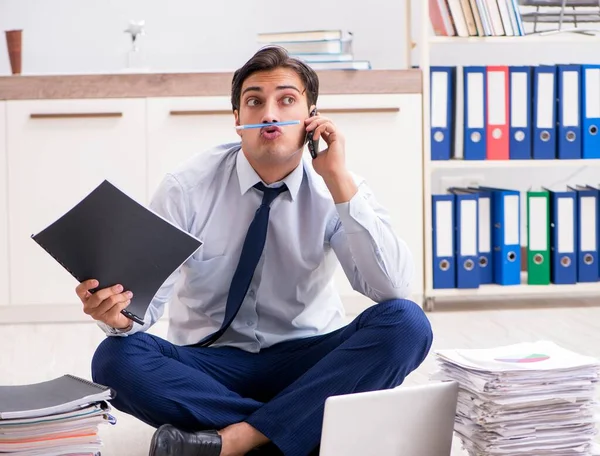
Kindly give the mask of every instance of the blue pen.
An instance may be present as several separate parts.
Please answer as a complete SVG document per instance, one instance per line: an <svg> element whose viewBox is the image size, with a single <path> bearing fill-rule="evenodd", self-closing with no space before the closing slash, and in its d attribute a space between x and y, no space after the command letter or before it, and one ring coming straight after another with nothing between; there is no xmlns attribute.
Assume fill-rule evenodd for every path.
<svg viewBox="0 0 600 456"><path fill-rule="evenodd" d="M237 126L236 127L237 130L240 130L256 128L260 128L272 126L280 126L293 125L297 125L301 123L301 121L297 120L291 120L293 121L288 121L269 123L253 124L249 124Z"/></svg>

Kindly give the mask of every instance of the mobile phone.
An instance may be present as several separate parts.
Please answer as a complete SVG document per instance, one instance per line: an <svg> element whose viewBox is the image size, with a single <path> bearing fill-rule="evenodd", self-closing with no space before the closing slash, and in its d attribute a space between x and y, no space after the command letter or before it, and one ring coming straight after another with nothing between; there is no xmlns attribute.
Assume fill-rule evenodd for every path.
<svg viewBox="0 0 600 456"><path fill-rule="evenodd" d="M314 130L311 131L307 133L307 138L308 148L311 155L313 159L317 158L317 156L319 149L319 140L313 140ZM310 117L316 116L317 112L317 108L316 107L310 112Z"/></svg>

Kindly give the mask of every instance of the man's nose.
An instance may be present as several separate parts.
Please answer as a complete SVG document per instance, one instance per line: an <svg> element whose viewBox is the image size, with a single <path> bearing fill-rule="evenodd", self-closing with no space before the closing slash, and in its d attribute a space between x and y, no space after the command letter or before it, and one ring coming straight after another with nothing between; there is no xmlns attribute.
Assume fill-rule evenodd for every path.
<svg viewBox="0 0 600 456"><path fill-rule="evenodd" d="M262 120L261 118L261 123L267 123L278 122L279 118L277 106L277 103L273 102L266 102L264 106L264 110Z"/></svg>

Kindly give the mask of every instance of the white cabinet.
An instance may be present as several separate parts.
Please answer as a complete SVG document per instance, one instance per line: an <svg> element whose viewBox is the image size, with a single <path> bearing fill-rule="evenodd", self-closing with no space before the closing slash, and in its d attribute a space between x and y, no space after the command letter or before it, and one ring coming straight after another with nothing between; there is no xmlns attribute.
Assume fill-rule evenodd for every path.
<svg viewBox="0 0 600 456"><path fill-rule="evenodd" d="M56 261L29 237L44 228L72 207L104 179L108 179L140 202L147 201L146 174L146 158L145 99L103 99L90 100L7 101L7 128L10 264L11 305L45 304L49 305L78 303L74 290L77 283ZM110 218L112 213L108 212L104 216Z"/></svg>
<svg viewBox="0 0 600 456"><path fill-rule="evenodd" d="M0 305L8 303L18 306L39 304L46 305L79 304L74 292L76 281L29 237L44 228L73 206L103 180L108 179L146 205L165 174L175 169L194 154L203 152L219 144L238 141L229 97L184 97L178 98L16 101L0 103L0 278ZM421 94L394 94L390 95L321 95L318 104L322 114L332 119L346 137L346 156L349 169L365 178L380 202L389 210L394 229L412 250L415 266L414 299L420 299L423 281L422 143ZM340 266L336 276L337 286L351 314L360 311L371 302L352 290Z"/></svg>
<svg viewBox="0 0 600 456"><path fill-rule="evenodd" d="M0 102L0 307L9 303L8 257L8 223L7 204L6 181L7 177L6 162L6 136L5 132L6 118L5 114L6 106L6 102Z"/></svg>
<svg viewBox="0 0 600 456"><path fill-rule="evenodd" d="M349 169L360 176L364 177L380 203L388 209L395 232L407 243L412 252L415 265L415 278L413 282L413 299L419 299L422 292L422 244L423 240L422 179L421 106L421 94L393 94L391 95L338 95L320 96L318 103L322 115L331 118L346 138L346 162ZM352 289L340 266L338 270L336 283L343 297L360 297Z"/></svg>
<svg viewBox="0 0 600 456"><path fill-rule="evenodd" d="M173 171L186 160L196 153L201 153L220 144L231 142L236 142L240 139L235 130L235 123L229 97L214 97L154 98L148 99L148 193L151 197L167 172Z"/></svg>

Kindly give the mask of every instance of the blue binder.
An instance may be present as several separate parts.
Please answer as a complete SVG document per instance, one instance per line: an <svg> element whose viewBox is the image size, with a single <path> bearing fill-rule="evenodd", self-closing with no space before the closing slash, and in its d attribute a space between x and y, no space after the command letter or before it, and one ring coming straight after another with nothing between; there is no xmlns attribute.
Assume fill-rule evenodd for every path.
<svg viewBox="0 0 600 456"><path fill-rule="evenodd" d="M455 207L455 197L451 194L445 195L432 195L432 238L433 288L437 289L442 288L456 288L455 265Z"/></svg>
<svg viewBox="0 0 600 456"><path fill-rule="evenodd" d="M582 158L587 159L600 158L600 65L582 65L582 95L581 99L582 111L581 122L582 120Z"/></svg>
<svg viewBox="0 0 600 456"><path fill-rule="evenodd" d="M430 112L431 160L449 160L452 156L454 124L454 105L455 67L448 67L434 66L430 68L430 91L431 95L430 104Z"/></svg>
<svg viewBox="0 0 600 456"><path fill-rule="evenodd" d="M448 191L455 196L455 223L456 243L455 247L456 257L456 288L478 288L480 283L479 276L479 268L477 267L478 255L478 194L465 189L451 188Z"/></svg>
<svg viewBox="0 0 600 456"><path fill-rule="evenodd" d="M478 235L479 237L479 246L478 250L479 254L480 282L483 284L489 284L494 283L493 266L492 241L492 195L490 191L481 190L479 191L478 214L480 223Z"/></svg>
<svg viewBox="0 0 600 456"><path fill-rule="evenodd" d="M558 85L558 124L557 135L558 139L557 156L560 159L581 159L581 122L580 118L581 90L581 65L557 65Z"/></svg>
<svg viewBox="0 0 600 456"><path fill-rule="evenodd" d="M521 285L521 255L520 232L520 192L516 190L501 189L488 187L480 187L481 190L492 192L492 215L493 269L494 283L501 285Z"/></svg>
<svg viewBox="0 0 600 456"><path fill-rule="evenodd" d="M598 239L599 221L598 217L599 199L600 192L596 189L590 186L577 186L574 188L568 188L577 192L577 204L576 208L578 233L577 256L577 282L597 282L600 274L600 270L598 262Z"/></svg>
<svg viewBox="0 0 600 456"><path fill-rule="evenodd" d="M532 71L530 66L510 66L509 71L510 93L510 120L509 143L509 153L510 159L532 159L532 117L531 113L532 97Z"/></svg>
<svg viewBox="0 0 600 456"><path fill-rule="evenodd" d="M478 231L478 260L480 284L494 284L493 267L492 238L492 193L479 188L469 187L469 191L478 193L478 218L479 222Z"/></svg>
<svg viewBox="0 0 600 456"><path fill-rule="evenodd" d="M534 159L556 159L556 88L557 84L556 79L556 67L548 65L541 65L533 68L533 149L532 154Z"/></svg>
<svg viewBox="0 0 600 456"><path fill-rule="evenodd" d="M486 96L487 84L486 78L487 72L485 66L467 66L463 67L464 81L464 160L486 160L486 140L487 100Z"/></svg>
<svg viewBox="0 0 600 456"><path fill-rule="evenodd" d="M567 191L554 191L546 189L550 195L550 239L551 261L551 281L555 284L573 284L577 283L577 266L576 257L577 235L577 215L576 192L567 189Z"/></svg>

